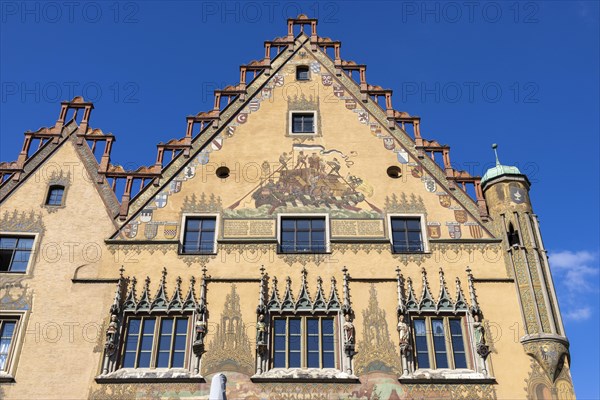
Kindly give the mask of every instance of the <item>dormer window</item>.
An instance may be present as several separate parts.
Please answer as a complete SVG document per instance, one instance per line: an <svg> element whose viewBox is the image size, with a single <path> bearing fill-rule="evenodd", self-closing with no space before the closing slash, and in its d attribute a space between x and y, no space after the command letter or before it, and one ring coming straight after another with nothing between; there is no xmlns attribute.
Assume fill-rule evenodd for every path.
<svg viewBox="0 0 600 400"><path fill-rule="evenodd" d="M301 81L306 81L310 80L309 66L297 66L296 71L296 80Z"/></svg>
<svg viewBox="0 0 600 400"><path fill-rule="evenodd" d="M47 197L46 201L46 205L51 206L59 206L63 205L64 190L65 190L64 186L58 185L52 185L54 186L50 186Z"/></svg>

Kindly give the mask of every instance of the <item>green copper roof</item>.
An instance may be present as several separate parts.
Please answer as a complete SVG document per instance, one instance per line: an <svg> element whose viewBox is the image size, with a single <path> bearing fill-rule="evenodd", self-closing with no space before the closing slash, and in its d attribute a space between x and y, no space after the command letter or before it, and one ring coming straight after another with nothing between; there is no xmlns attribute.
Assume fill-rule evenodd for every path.
<svg viewBox="0 0 600 400"><path fill-rule="evenodd" d="M521 174L520 170L514 166L509 166L501 165L498 157L496 149L497 149L497 144L493 144L492 147L494 150L496 157L496 166L488 169L482 178L481 183L482 185L496 177L503 175L510 174L510 175Z"/></svg>

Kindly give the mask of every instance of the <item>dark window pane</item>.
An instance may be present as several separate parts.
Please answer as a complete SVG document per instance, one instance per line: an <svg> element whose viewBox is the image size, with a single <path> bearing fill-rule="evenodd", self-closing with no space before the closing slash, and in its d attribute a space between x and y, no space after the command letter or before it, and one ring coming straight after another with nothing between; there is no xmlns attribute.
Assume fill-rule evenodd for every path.
<svg viewBox="0 0 600 400"><path fill-rule="evenodd" d="M30 238L20 238L18 241L17 249L18 248L23 250L25 249L29 250L32 248L34 239Z"/></svg>
<svg viewBox="0 0 600 400"><path fill-rule="evenodd" d="M323 334L333 334L333 319L329 319L323 319L322 322L322 328Z"/></svg>
<svg viewBox="0 0 600 400"><path fill-rule="evenodd" d="M159 368L168 368L169 366L169 352L159 352L157 360L157 365L155 365Z"/></svg>
<svg viewBox="0 0 600 400"><path fill-rule="evenodd" d="M126 368L133 368L135 367L134 362L135 364L135 357L136 353L134 352L126 352L123 361L123 367Z"/></svg>
<svg viewBox="0 0 600 400"><path fill-rule="evenodd" d="M275 334L277 335L286 333L286 321L283 319L276 319L274 325L275 323Z"/></svg>
<svg viewBox="0 0 600 400"><path fill-rule="evenodd" d="M426 353L419 353L418 352L417 357L418 368L428 368L430 367L429 363L428 354Z"/></svg>
<svg viewBox="0 0 600 400"><path fill-rule="evenodd" d="M183 368L184 366L185 353L181 352L176 352L173 354L172 361L172 367L175 368Z"/></svg>
<svg viewBox="0 0 600 400"><path fill-rule="evenodd" d="M185 350L187 337L184 335L177 335L175 338L174 346L174 350Z"/></svg>
<svg viewBox="0 0 600 400"><path fill-rule="evenodd" d="M173 323L173 319L171 319L163 318L161 324L161 334L170 334L172 333Z"/></svg>
<svg viewBox="0 0 600 400"><path fill-rule="evenodd" d="M311 318L307 319L307 333L310 335L318 335L319 333L319 325L318 327L319 320L314 318Z"/></svg>
<svg viewBox="0 0 600 400"><path fill-rule="evenodd" d="M199 231L200 229L200 225L201 221L198 219L188 218L186 221L186 230L191 231Z"/></svg>
<svg viewBox="0 0 600 400"><path fill-rule="evenodd" d="M328 352L323 354L323 368L334 368L335 366L334 357L334 353L332 352Z"/></svg>
<svg viewBox="0 0 600 400"><path fill-rule="evenodd" d="M308 231L310 228L310 220L302 219L301 219L297 221L297 230L301 230Z"/></svg>
<svg viewBox="0 0 600 400"><path fill-rule="evenodd" d="M138 368L146 368L150 367L150 352L141 352L139 355L138 364Z"/></svg>
<svg viewBox="0 0 600 400"><path fill-rule="evenodd" d="M300 361L301 357L300 356L300 352L290 352L289 357L289 368L298 368L301 366Z"/></svg>
<svg viewBox="0 0 600 400"><path fill-rule="evenodd" d="M187 332L187 327L188 319L186 318L179 318L181 319L177 319L176 329L176 333L179 334L186 334Z"/></svg>
<svg viewBox="0 0 600 400"><path fill-rule="evenodd" d="M154 318L149 318L144 320L143 331L144 334L149 334L153 335L154 332L155 320Z"/></svg>
<svg viewBox="0 0 600 400"><path fill-rule="evenodd" d="M300 333L301 320L299 318L289 319L289 333L291 334L295 334L299 335Z"/></svg>
<svg viewBox="0 0 600 400"><path fill-rule="evenodd" d="M320 367L319 363L319 353L317 352L309 352L308 355L308 363L307 367L310 368L318 368Z"/></svg>
<svg viewBox="0 0 600 400"><path fill-rule="evenodd" d="M4 238L0 238L0 248L3 249L12 249L16 248L17 240L16 238L2 237Z"/></svg>
<svg viewBox="0 0 600 400"><path fill-rule="evenodd" d="M159 351L168 350L170 350L171 342L171 335L167 336L164 335L160 337L159 342Z"/></svg>
<svg viewBox="0 0 600 400"><path fill-rule="evenodd" d="M295 222L294 220L286 219L282 219L281 224L282 224L282 228L285 232L285 230L289 230L294 231L295 227Z"/></svg>
<svg viewBox="0 0 600 400"><path fill-rule="evenodd" d="M141 341L140 350L143 351L151 351L152 349L153 340L153 336L142 336Z"/></svg>
<svg viewBox="0 0 600 400"><path fill-rule="evenodd" d="M283 352L276 352L274 357L273 364L274 368L284 368L286 367L285 362L285 353Z"/></svg>
<svg viewBox="0 0 600 400"><path fill-rule="evenodd" d="M274 347L276 351L279 350L285 350L286 346L286 340L285 336L275 336L274 341Z"/></svg>
<svg viewBox="0 0 600 400"><path fill-rule="evenodd" d="M325 228L325 219L320 218L318 219L313 219L311 223L313 231L314 230L324 230Z"/></svg>
<svg viewBox="0 0 600 400"><path fill-rule="evenodd" d="M291 336L289 337L288 348L290 350L300 350L301 343L301 339L300 336Z"/></svg>
<svg viewBox="0 0 600 400"><path fill-rule="evenodd" d="M467 368L467 364L466 359L464 351L463 353L455 353L454 357L455 367L456 368Z"/></svg>
<svg viewBox="0 0 600 400"><path fill-rule="evenodd" d="M334 343L333 336L326 336L322 338L322 347L324 351L333 351L334 349Z"/></svg>
<svg viewBox="0 0 600 400"><path fill-rule="evenodd" d="M421 227L420 224L420 220L414 219L408 219L406 222L408 230L419 230L419 232Z"/></svg>

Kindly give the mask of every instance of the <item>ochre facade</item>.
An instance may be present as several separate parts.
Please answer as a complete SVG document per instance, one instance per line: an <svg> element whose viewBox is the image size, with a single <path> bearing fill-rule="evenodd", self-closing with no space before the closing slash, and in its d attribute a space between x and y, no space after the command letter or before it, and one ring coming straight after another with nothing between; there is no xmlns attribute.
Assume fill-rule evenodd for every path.
<svg viewBox="0 0 600 400"><path fill-rule="evenodd" d="M240 83L215 92L215 108L188 118L185 138L159 144L156 164L129 172L109 160L115 137L90 127L92 105L79 98L63 103L56 125L27 133L18 161L0 164L0 232L3 238L34 237L34 245L25 271L1 271L2 321L17 321L0 378L0 397L8 399L43 398L128 399L132 398L207 399L214 374L225 374L228 399L388 399L399 398L574 399L567 341L538 224L528 196L529 182L523 174L497 166L497 173L484 180L452 169L448 147L422 137L420 118L391 109L391 91L366 83L366 66L341 59L340 42L317 36L315 20L302 16L288 21L288 35L265 43L265 58L242 66ZM139 318L187 318L182 366L157 368L158 336L149 350L152 368L124 368L129 321ZM276 368L276 319L320 318L333 321L333 365L308 368L309 330L301 332L301 367ZM285 252L282 241L282 220L309 217L325 220L324 247L316 251ZM210 251L185 252L186 221L201 216L215 221L215 239ZM417 220L421 248L395 252L392 220ZM417 329L418 321L444 321L445 360L437 359L440 348L434 334ZM63 188L61 205L48 205L48 191L56 187ZM309 117L310 132L296 132L297 118ZM451 336L458 325L464 352ZM325 360L325 339L321 338L321 360ZM286 360L292 364L289 337ZM466 368L460 368L459 357L464 357Z"/></svg>

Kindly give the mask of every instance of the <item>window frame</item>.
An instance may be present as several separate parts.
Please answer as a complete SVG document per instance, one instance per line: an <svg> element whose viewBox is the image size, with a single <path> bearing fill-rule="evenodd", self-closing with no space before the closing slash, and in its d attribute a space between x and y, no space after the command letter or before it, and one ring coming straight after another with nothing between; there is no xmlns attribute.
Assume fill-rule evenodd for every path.
<svg viewBox="0 0 600 400"><path fill-rule="evenodd" d="M277 214L277 242L278 240L277 250L279 254L329 254L331 245L330 234L330 223L329 214L322 213L314 214L307 214L292 213L288 214ZM305 252L301 251L293 251L291 252L282 250L282 235L283 231L282 226L282 221L285 219L319 219L323 217L325 226L324 237L324 250L320 252L308 251Z"/></svg>
<svg viewBox="0 0 600 400"><path fill-rule="evenodd" d="M318 136L317 117L317 111L313 110L290 110L288 115L289 123L289 130L288 134L291 136L303 136L301 135L310 136ZM313 132L294 132L294 115L298 114L313 114Z"/></svg>
<svg viewBox="0 0 600 400"><path fill-rule="evenodd" d="M26 310L3 310L0 316L0 320L14 320L16 323L9 348L7 357L4 368L0 372L0 382L15 382L14 378L22 345L24 340L25 326L28 314Z"/></svg>
<svg viewBox="0 0 600 400"><path fill-rule="evenodd" d="M413 351L413 359L415 363L415 370L434 370L439 369L454 370L461 369L474 370L476 366L471 349L471 333L469 327L469 321L466 315L444 315L430 313L418 315L411 315L410 322L411 320L412 340L415 345ZM448 365L447 367L438 367L437 356L437 351L434 340L433 320L441 319L443 324L446 361ZM458 320L461 328L463 347L463 351L458 353L464 353L466 368L456 368L456 357L450 324L450 320ZM420 367L417 354L425 352L418 348L416 339L417 335L414 323L417 319L425 321L425 331L428 360L429 365L426 367Z"/></svg>
<svg viewBox="0 0 600 400"><path fill-rule="evenodd" d="M44 204L47 207L64 207L65 205L66 186L61 184L50 184L47 191L46 198ZM50 204L51 197L52 193L52 191L57 189L61 189L62 190L61 199L59 204Z"/></svg>
<svg viewBox="0 0 600 400"><path fill-rule="evenodd" d="M32 266L32 261L36 255L37 244L38 238L39 233L14 232L10 232L0 231L0 238L23 238L34 239L30 251L30 255L28 260L27 265L24 271L13 271L9 270L5 271L0 271L0 274L23 274L25 275L29 273Z"/></svg>
<svg viewBox="0 0 600 400"><path fill-rule="evenodd" d="M426 227L427 227L426 221L425 214L421 213L410 214L404 213L393 213L391 214L387 214L387 220L389 240L391 246L391 250L393 254L415 254L430 253L429 244ZM397 218L402 219L419 219L421 231L422 250L418 251L408 251L396 252L394 249L394 242L393 235L392 220Z"/></svg>
<svg viewBox="0 0 600 400"><path fill-rule="evenodd" d="M181 225L179 241L178 252L179 255L213 255L217 254L217 248L218 238L220 233L220 229L221 219L219 213L184 213L182 217L182 225ZM213 245L212 251L208 252L199 251L191 252L184 252L184 242L187 229L187 219L199 219L201 218L215 218L215 227Z"/></svg>
<svg viewBox="0 0 600 400"><path fill-rule="evenodd" d="M309 66L307 65L298 65L296 66L295 77L297 82L306 82L311 80L311 71ZM306 79L300 79L299 76L299 71L300 69L304 70L305 68L307 76Z"/></svg>
<svg viewBox="0 0 600 400"><path fill-rule="evenodd" d="M119 369L130 369L143 370L152 369L157 370L180 369L189 369L189 365L192 360L191 353L192 346L191 343L192 336L193 312L185 312L180 314L152 313L143 313L127 312L123 319L123 328L121 336L119 354L117 365ZM158 363L162 323L164 319L172 319L173 321L171 336L168 367L157 367ZM182 366L173 367L173 356L175 352L174 344L176 335L175 333L177 320L187 319L186 336L185 341L184 358ZM141 350L141 336L143 336L144 321L150 319L154 319L154 326L152 336L152 344L150 354L149 366L139 367L139 362ZM128 323L133 319L140 319L140 327L137 335L138 337L135 350L135 357L133 363L134 367L124 366L130 324Z"/></svg>
<svg viewBox="0 0 600 400"><path fill-rule="evenodd" d="M341 370L340 327L340 320L339 313L305 313L297 314L288 312L271 316L271 328L269 369L332 369ZM289 358L289 319L300 319L300 367L290 367ZM318 319L319 323L319 367L308 367L308 339L309 333L307 328L309 319ZM286 320L285 343L285 367L275 366L275 342L276 338L275 329L275 320ZM322 322L325 318L332 321L333 353L333 367L324 367L324 352L330 352L323 349L323 343Z"/></svg>

